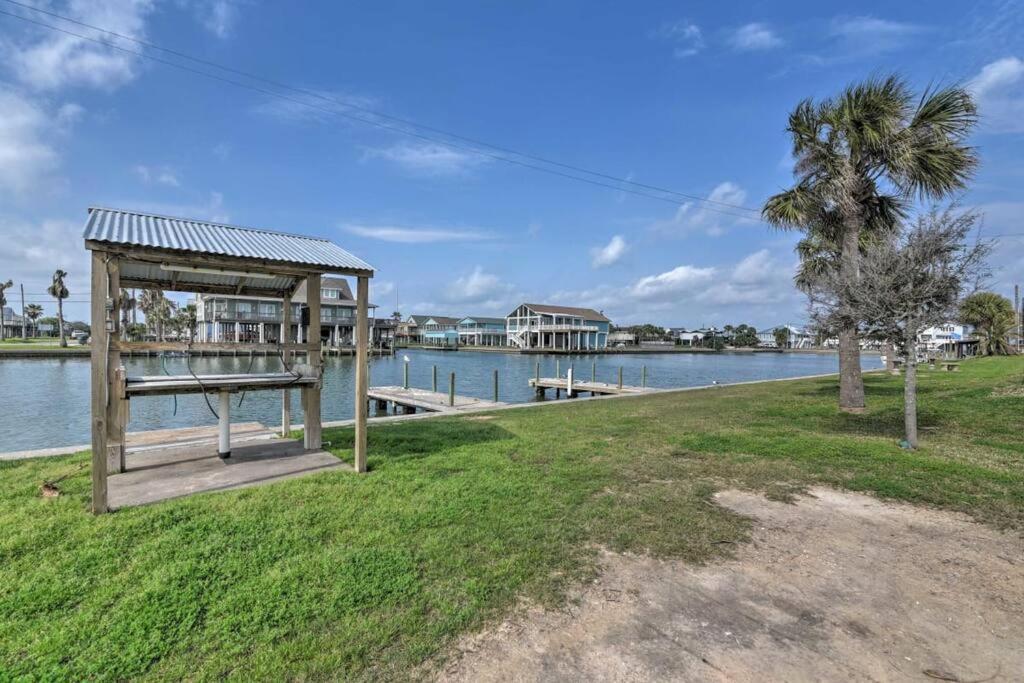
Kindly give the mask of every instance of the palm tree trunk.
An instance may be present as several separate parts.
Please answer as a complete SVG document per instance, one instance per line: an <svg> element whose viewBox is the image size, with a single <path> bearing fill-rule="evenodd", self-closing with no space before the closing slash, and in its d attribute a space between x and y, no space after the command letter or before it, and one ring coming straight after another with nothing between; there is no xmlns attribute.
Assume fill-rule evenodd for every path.
<svg viewBox="0 0 1024 683"><path fill-rule="evenodd" d="M840 409L847 412L862 412L865 406L865 398L860 359L860 349L856 321L851 321L840 330L838 336L839 346L840 393L839 400ZM842 282L847 283L855 283L859 278L859 269L860 247L859 242L860 226L859 217L855 216L845 220L840 267Z"/></svg>
<svg viewBox="0 0 1024 683"><path fill-rule="evenodd" d="M916 350L912 342L907 345L905 378L904 379L904 408L905 438L910 448L917 448L918 444L917 415L917 371Z"/></svg>
<svg viewBox="0 0 1024 683"><path fill-rule="evenodd" d="M65 335L63 314L62 307L62 299L57 297L58 305L58 322L60 341L60 347L67 347L67 343Z"/></svg>

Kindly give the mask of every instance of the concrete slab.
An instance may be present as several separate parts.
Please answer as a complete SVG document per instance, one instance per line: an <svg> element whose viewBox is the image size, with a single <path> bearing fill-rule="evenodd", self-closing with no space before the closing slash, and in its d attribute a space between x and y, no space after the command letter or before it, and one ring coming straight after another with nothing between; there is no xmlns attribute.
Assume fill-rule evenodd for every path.
<svg viewBox="0 0 1024 683"><path fill-rule="evenodd" d="M263 438L239 439L233 435L231 458L218 458L216 442L212 440L151 447L127 454L127 472L110 475L108 482L109 506L113 509L142 505L198 493L256 486L333 469L346 469L352 471L350 467L326 451L306 451L300 441L267 439Z"/></svg>

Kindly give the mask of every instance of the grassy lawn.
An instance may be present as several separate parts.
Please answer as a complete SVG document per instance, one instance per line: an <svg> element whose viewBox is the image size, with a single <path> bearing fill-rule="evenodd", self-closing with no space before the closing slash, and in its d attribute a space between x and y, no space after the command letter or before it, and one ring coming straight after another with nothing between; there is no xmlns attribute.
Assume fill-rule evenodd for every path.
<svg viewBox="0 0 1024 683"><path fill-rule="evenodd" d="M0 679L251 678L350 679L408 678L458 636L506 613L521 597L557 604L567 586L593 572L598 546L708 562L746 537L747 522L709 502L712 492L726 487L751 488L784 498L811 484L822 483L967 513L988 524L1024 530L1024 358L967 361L959 373L921 372L922 449L909 453L896 446L901 434L901 380L876 373L866 377L869 411L862 415L837 414L835 379L769 383L611 401L566 402L553 407L411 422L370 429L370 474L327 473L253 489L204 495L94 518L86 512L89 486L86 454L0 466ZM350 459L351 431L330 429L324 435L340 458ZM40 481L69 473L59 498L40 498Z"/></svg>

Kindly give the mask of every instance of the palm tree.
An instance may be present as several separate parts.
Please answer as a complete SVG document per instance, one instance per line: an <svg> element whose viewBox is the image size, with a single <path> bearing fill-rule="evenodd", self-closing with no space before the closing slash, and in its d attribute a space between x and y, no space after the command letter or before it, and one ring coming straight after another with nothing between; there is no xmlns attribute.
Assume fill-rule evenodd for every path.
<svg viewBox="0 0 1024 683"><path fill-rule="evenodd" d="M121 295L120 300L122 320L122 329L126 330L134 318L134 313L137 303L132 293L125 289L121 289Z"/></svg>
<svg viewBox="0 0 1024 683"><path fill-rule="evenodd" d="M895 230L913 198L938 200L965 186L977 164L977 153L964 142L978 119L972 95L959 85L925 91L918 101L902 79L895 75L850 86L837 97L818 102L803 100L790 115L787 129L792 139L796 185L768 199L761 212L764 219L776 228L801 230L837 248L838 254L818 253L848 281L857 281L863 235ZM864 408L864 391L860 368L858 321L842 311L850 307L839 301L840 409L856 411Z"/></svg>
<svg viewBox="0 0 1024 683"><path fill-rule="evenodd" d="M7 289L13 287L13 280L9 280L4 283L0 283L0 340L3 340L5 335L5 327L4 329L6 311L4 310L7 304L7 301L5 293Z"/></svg>
<svg viewBox="0 0 1024 683"><path fill-rule="evenodd" d="M979 352L983 355L1011 355L1015 352L1008 339L1015 324L1013 305L1007 298L993 292L977 292L965 298L960 307L962 321L975 327L979 340Z"/></svg>
<svg viewBox="0 0 1024 683"><path fill-rule="evenodd" d="M33 303L27 305L25 309L25 315L31 322L32 326L36 328L36 336L38 336L37 320L42 316L43 312L42 306L38 304Z"/></svg>
<svg viewBox="0 0 1024 683"><path fill-rule="evenodd" d="M138 305L145 315L147 323L154 331L159 341L164 341L163 333L164 323L166 319L169 308L167 300L164 295L163 291L158 289L144 289Z"/></svg>
<svg viewBox="0 0 1024 683"><path fill-rule="evenodd" d="M51 285L47 288L47 292L57 300L58 314L58 323L60 342L61 347L67 347L63 315L63 300L69 297L69 291L65 284L65 279L68 273L58 268L54 273Z"/></svg>

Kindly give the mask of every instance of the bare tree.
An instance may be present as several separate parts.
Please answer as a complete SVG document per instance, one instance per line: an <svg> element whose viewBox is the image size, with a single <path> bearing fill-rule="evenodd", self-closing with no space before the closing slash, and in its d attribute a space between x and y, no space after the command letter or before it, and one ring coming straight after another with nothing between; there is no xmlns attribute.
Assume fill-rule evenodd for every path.
<svg viewBox="0 0 1024 683"><path fill-rule="evenodd" d="M854 314L862 323L865 336L891 343L905 359L904 394L905 439L908 447L917 448L917 340L922 329L954 320L964 294L976 287L985 274L985 260L990 250L990 244L979 242L968 244L968 236L980 217L974 213L960 213L954 209L934 210L921 216L901 235L875 241L865 249L862 256L859 277L853 278L839 271L828 272L817 278L813 285L814 317L825 326L837 310Z"/></svg>

